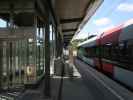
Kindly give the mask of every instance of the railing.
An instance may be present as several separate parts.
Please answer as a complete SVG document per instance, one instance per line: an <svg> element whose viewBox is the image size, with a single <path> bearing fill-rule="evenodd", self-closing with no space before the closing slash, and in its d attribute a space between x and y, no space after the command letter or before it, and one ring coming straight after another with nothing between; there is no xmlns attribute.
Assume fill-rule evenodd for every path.
<svg viewBox="0 0 133 100"><path fill-rule="evenodd" d="M0 100L16 100L15 97L8 96L0 95Z"/></svg>

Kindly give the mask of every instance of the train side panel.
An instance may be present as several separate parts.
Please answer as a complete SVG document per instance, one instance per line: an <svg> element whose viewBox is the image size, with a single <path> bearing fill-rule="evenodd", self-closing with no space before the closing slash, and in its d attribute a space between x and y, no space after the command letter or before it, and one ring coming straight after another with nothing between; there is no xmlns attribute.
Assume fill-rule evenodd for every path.
<svg viewBox="0 0 133 100"><path fill-rule="evenodd" d="M116 66L114 68L114 78L128 86L132 88L133 90L133 71L130 71Z"/></svg>
<svg viewBox="0 0 133 100"><path fill-rule="evenodd" d="M102 62L102 70L107 73L111 75L113 75L114 71L114 65L110 63L104 62Z"/></svg>

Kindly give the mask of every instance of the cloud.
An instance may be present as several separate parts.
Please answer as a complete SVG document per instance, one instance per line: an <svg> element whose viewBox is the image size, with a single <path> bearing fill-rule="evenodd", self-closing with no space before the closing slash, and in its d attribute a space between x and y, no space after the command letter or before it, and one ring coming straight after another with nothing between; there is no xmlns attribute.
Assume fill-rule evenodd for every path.
<svg viewBox="0 0 133 100"><path fill-rule="evenodd" d="M97 25L97 26L106 25L111 23L111 20L110 19L105 17L105 18L98 19L93 21L93 23Z"/></svg>
<svg viewBox="0 0 133 100"><path fill-rule="evenodd" d="M125 12L133 12L133 3L129 4L130 3L121 3L117 8L117 10Z"/></svg>
<svg viewBox="0 0 133 100"><path fill-rule="evenodd" d="M115 27L114 25L111 25L106 27L100 28L99 27L99 32L104 32Z"/></svg>

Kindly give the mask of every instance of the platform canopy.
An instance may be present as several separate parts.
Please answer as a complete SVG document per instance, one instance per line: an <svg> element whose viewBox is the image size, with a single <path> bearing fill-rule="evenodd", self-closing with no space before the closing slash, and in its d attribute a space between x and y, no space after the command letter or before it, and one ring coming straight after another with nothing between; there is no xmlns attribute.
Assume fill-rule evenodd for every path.
<svg viewBox="0 0 133 100"><path fill-rule="evenodd" d="M27 38L32 38L34 37L35 29L33 26L34 26L34 1L32 0L0 0L0 21L1 19L5 21L6 27L4 24L4 27L0 27L0 40L7 40L5 41L9 40L9 41L22 39ZM14 27L8 27L11 26L11 22L14 23Z"/></svg>
<svg viewBox="0 0 133 100"><path fill-rule="evenodd" d="M47 11L46 12L47 7L46 3L47 2L51 3L52 6L47 6L51 8L52 8L54 13L52 16L54 15L55 16L58 23L59 28L64 38L64 44L67 45L68 45L73 36L79 32L85 24L95 12L100 5L102 4L103 0L50 0L52 1L48 0L0 0L0 18L1 18L7 21L11 21L10 18L13 14L14 24L20 27L29 27L34 26L34 13L36 12L43 16L41 17L45 17L44 16ZM35 2L39 3L38 4L39 10L40 8L41 13L35 11ZM45 10L43 9L46 8Z"/></svg>
<svg viewBox="0 0 133 100"><path fill-rule="evenodd" d="M74 35L75 34L79 32L85 24L95 12L100 5L102 4L103 0L53 0L54 8L55 11L60 23L63 36L64 36L64 42L67 46L68 44Z"/></svg>

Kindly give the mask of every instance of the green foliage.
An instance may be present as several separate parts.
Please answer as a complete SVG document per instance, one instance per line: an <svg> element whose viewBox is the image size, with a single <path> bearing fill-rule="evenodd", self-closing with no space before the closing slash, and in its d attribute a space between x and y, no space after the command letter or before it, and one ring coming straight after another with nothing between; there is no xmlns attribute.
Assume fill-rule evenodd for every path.
<svg viewBox="0 0 133 100"><path fill-rule="evenodd" d="M70 45L73 49L77 49L78 44L79 44L89 39L92 39L90 38L97 36L95 35L90 35L89 37L82 39L76 39L72 41Z"/></svg>
<svg viewBox="0 0 133 100"><path fill-rule="evenodd" d="M78 44L79 44L87 40L89 38L84 38L86 39L76 39L71 42L70 47L74 48L72 49L77 49Z"/></svg>

